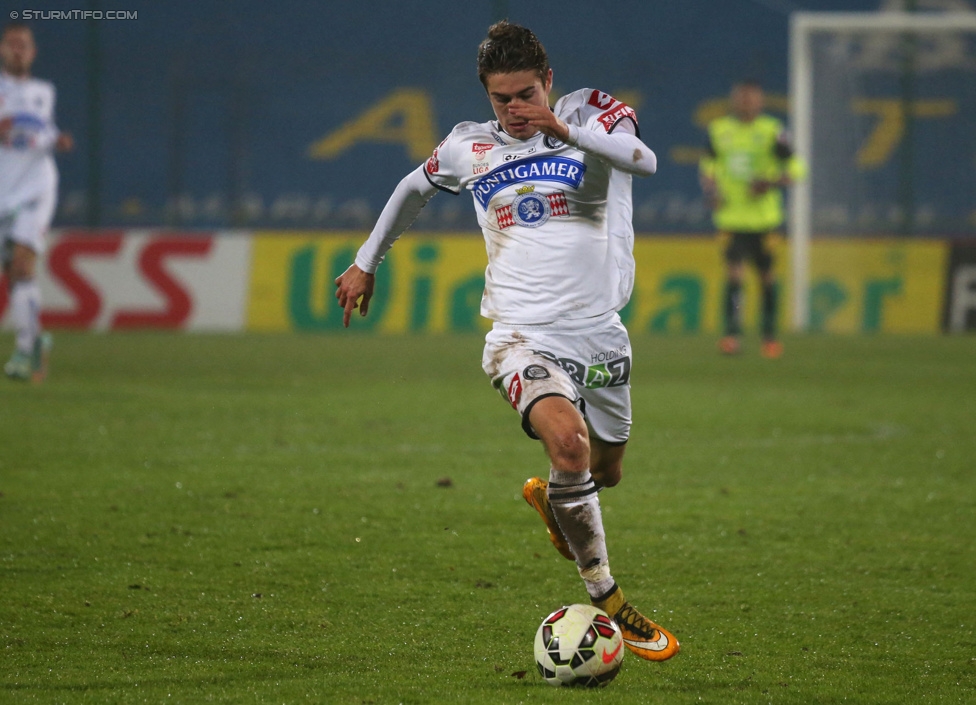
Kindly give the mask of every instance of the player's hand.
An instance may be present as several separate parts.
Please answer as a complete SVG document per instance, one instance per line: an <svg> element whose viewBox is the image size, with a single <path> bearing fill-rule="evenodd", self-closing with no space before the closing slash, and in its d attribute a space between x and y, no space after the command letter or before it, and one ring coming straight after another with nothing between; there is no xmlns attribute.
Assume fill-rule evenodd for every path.
<svg viewBox="0 0 976 705"><path fill-rule="evenodd" d="M367 316L369 302L372 297L375 285L375 274L366 273L353 263L343 274L336 278L335 283L337 287L336 296L339 305L344 309L343 322L344 327L348 327L352 313L358 306L361 316Z"/></svg>
<svg viewBox="0 0 976 705"><path fill-rule="evenodd" d="M760 196L766 193L777 184L776 183L763 179L754 179L750 186L751 193L755 196Z"/></svg>
<svg viewBox="0 0 976 705"><path fill-rule="evenodd" d="M5 144L9 144L11 134L13 127L13 121L12 117L7 117L0 120L0 143Z"/></svg>
<svg viewBox="0 0 976 705"><path fill-rule="evenodd" d="M70 132L60 132L55 143L55 150L59 152L69 152L73 150L75 145L73 137Z"/></svg>
<svg viewBox="0 0 976 705"><path fill-rule="evenodd" d="M512 116L526 120L531 125L535 127L541 132L562 142L567 142L569 138L569 128L549 107L530 104L523 104L509 107L509 111Z"/></svg>
<svg viewBox="0 0 976 705"><path fill-rule="evenodd" d="M722 204L722 199L718 191L717 185L714 179L708 177L703 175L700 179L700 182L706 204L712 210L716 210L720 208Z"/></svg>

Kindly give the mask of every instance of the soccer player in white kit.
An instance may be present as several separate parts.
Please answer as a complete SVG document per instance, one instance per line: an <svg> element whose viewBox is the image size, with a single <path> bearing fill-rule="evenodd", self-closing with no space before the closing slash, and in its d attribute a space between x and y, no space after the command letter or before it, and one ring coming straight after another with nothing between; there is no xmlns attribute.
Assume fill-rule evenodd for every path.
<svg viewBox="0 0 976 705"><path fill-rule="evenodd" d="M552 72L543 46L530 30L504 21L492 26L478 53L478 70L497 121L459 123L426 163L405 177L398 185L352 265L335 282L346 326L355 307L365 317L375 284L374 274L386 253L436 191L470 191L486 243L488 263L481 313L494 322L486 341L482 365L494 386L521 415L524 432L543 443L551 464L548 481L532 477L523 486L523 497L542 515L556 550L576 564L593 604L607 612L621 628L627 648L644 659L659 661L675 656L680 646L673 635L638 612L625 598L610 572L598 490L618 484L631 423L630 388L631 346L618 312L630 298L634 276L631 177L654 174L657 156L639 138L636 115L630 107L601 91L586 88L568 94L549 107Z"/></svg>
<svg viewBox="0 0 976 705"><path fill-rule="evenodd" d="M44 252L44 237L53 217L57 198L58 175L52 151L68 151L74 147L71 135L57 130L54 121L55 88L51 83L30 77L36 53L33 33L26 24L12 23L5 26L0 37L0 203L0 250L10 293L11 318L15 332L15 351L4 367L5 374L12 379L41 381L46 373L46 360L51 340L40 328L40 289L36 279L37 257Z"/></svg>

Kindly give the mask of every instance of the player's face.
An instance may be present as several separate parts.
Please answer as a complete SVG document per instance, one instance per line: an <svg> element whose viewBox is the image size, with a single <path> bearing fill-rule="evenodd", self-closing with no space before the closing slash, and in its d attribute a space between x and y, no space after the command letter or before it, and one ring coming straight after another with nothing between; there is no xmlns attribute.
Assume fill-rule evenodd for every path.
<svg viewBox="0 0 976 705"><path fill-rule="evenodd" d="M532 137L539 132L538 128L529 124L525 119L512 116L511 109L518 106L531 105L548 107L548 99L552 83L552 70L548 72L544 82L535 71L527 70L517 72L492 74L487 77L485 86L495 115L503 130L512 137L522 140Z"/></svg>
<svg viewBox="0 0 976 705"><path fill-rule="evenodd" d="M761 88L755 85L740 85L734 87L731 94L731 103L732 111L739 119L747 122L756 118L762 111L764 107L764 94Z"/></svg>
<svg viewBox="0 0 976 705"><path fill-rule="evenodd" d="M36 56L36 49L31 31L24 29L14 28L4 32L0 41L0 58L4 71L14 76L25 76L29 74L31 66Z"/></svg>

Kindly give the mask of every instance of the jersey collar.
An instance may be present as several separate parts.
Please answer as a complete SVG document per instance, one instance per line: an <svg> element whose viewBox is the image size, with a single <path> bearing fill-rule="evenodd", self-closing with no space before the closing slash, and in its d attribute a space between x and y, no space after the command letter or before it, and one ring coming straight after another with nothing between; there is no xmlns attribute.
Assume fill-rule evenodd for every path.
<svg viewBox="0 0 976 705"><path fill-rule="evenodd" d="M540 131L530 138L526 140L521 140L513 137L504 131L501 127L500 123L496 121L490 121L490 125L492 133L507 146L520 145L529 145L539 140L544 135Z"/></svg>

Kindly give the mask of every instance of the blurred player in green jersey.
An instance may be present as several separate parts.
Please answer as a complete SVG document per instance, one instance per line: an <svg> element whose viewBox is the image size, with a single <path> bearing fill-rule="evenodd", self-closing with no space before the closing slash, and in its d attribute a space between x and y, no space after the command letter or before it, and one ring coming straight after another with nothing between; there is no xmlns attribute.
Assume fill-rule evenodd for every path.
<svg viewBox="0 0 976 705"><path fill-rule="evenodd" d="M727 280L724 303L725 331L719 345L723 353L734 354L740 351L742 282L745 260L751 261L757 269L762 283L762 355L776 359L783 351L776 334L778 289L774 271L770 241L783 222L783 204L782 189L803 176L804 166L794 154L787 131L779 120L764 113L764 94L760 84L744 80L733 86L730 98L731 113L709 123L706 153L700 163L700 180L706 199L713 211L713 221L717 229L729 239L726 250Z"/></svg>

